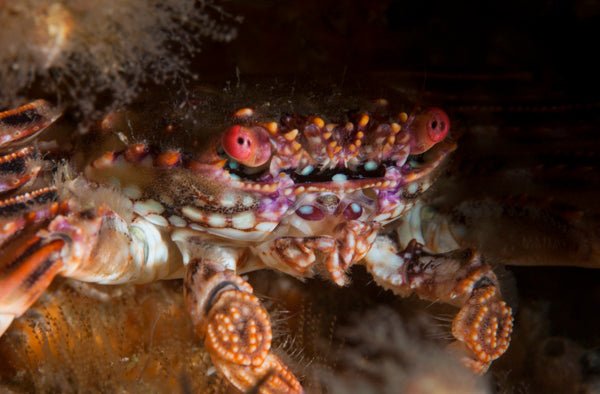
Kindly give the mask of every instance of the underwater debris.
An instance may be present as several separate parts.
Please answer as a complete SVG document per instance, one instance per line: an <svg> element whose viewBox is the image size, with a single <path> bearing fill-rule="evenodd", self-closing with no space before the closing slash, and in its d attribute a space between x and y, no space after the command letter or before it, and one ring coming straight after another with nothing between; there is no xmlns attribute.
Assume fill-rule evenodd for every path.
<svg viewBox="0 0 600 394"><path fill-rule="evenodd" d="M336 356L339 371L332 372L315 368L315 373L328 393L346 393L350 392L371 393L409 393L414 394L437 393L491 393L486 379L475 375L456 362L455 358L433 343L425 340L419 331L430 331L431 322L423 321L406 324L396 311L388 307L380 307L357 317L355 324L339 329L340 339L344 344Z"/></svg>

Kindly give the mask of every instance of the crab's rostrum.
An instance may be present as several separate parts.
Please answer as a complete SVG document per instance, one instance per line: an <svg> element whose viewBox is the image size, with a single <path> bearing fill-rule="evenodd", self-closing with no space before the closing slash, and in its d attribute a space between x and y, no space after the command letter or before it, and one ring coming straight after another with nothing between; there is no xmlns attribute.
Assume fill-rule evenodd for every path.
<svg viewBox="0 0 600 394"><path fill-rule="evenodd" d="M240 390L270 393L302 391L301 384L283 362L271 351L271 319L248 283L240 275L256 269L272 268L300 278L322 275L342 287L347 281L347 272L353 264L363 264L381 286L403 296L414 293L425 299L446 302L461 308L452 324L453 348L470 368L481 374L507 349L512 328L511 310L502 299L497 278L489 266L473 250L461 250L444 221L433 219L418 200L439 173L438 169L455 147L448 136L450 122L445 112L437 108L392 115L385 100L378 100L374 110L347 114L345 122L329 123L319 114L285 114L272 119L248 107L237 110L211 140L198 146L193 144L176 149L160 149L148 142L130 143L92 159L79 174L71 165L44 159L35 137L58 118L62 111L40 99L22 107L0 113L0 330L0 334L31 305L57 275L100 284L139 283L183 276L186 305L198 336L202 338L218 371ZM103 119L100 128L118 135L118 114Z"/></svg>

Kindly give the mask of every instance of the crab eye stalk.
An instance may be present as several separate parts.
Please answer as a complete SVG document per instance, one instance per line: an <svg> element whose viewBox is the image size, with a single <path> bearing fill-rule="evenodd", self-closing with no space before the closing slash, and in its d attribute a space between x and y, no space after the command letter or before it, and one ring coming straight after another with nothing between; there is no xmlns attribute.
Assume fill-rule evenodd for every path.
<svg viewBox="0 0 600 394"><path fill-rule="evenodd" d="M450 121L448 115L442 110L438 108L430 108L421 114L417 115L414 121L414 139L411 148L411 154L419 154L429 150L432 146L441 141L446 137L450 129Z"/></svg>
<svg viewBox="0 0 600 394"><path fill-rule="evenodd" d="M225 152L233 159L245 166L250 167L259 167L266 163L271 158L271 146L267 132L263 129L259 127L245 127L238 125L234 125L225 132L222 139L222 145Z"/></svg>

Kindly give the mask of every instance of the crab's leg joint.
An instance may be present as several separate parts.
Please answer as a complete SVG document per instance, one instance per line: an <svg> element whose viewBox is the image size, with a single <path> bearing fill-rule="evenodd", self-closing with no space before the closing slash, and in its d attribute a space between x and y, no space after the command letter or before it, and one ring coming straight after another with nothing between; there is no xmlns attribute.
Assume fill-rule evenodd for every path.
<svg viewBox="0 0 600 394"><path fill-rule="evenodd" d="M452 332L457 341L450 346L459 351L462 359L469 368L478 373L484 373L489 367L492 361L498 358L508 349L513 323L511 308L502 300L498 281L490 266L482 262L479 255L470 250L458 250L445 253L435 254L425 251L422 245L413 240L402 251L396 241L386 236L379 236L366 258L366 266L378 284L402 296L406 296L413 293L424 299L444 302L461 307L452 324Z"/></svg>
<svg viewBox="0 0 600 394"><path fill-rule="evenodd" d="M279 393L302 393L301 385L293 374L287 367L271 350L272 329L268 313L254 294L251 286L234 272L237 261L242 258L237 250L225 247L196 244L187 248L195 250L188 262L184 283L184 297L198 335L202 338L216 368L236 387L244 392Z"/></svg>

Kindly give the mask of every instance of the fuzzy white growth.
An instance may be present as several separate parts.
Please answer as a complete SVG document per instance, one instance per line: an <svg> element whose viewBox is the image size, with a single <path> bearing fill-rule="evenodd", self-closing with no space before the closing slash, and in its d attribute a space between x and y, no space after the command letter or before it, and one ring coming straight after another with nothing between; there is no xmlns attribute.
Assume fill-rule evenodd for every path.
<svg viewBox="0 0 600 394"><path fill-rule="evenodd" d="M28 87L38 76L42 78L50 94L62 91L61 98L74 101L83 112L88 114L95 110L97 96L109 94L115 105L129 101L135 96L143 82L150 80L160 83L175 76L190 75L188 68L189 58L200 50L202 40L231 41L236 35L237 19L227 14L209 0L108 0L102 1L80 0L20 0L0 2L0 48L0 73L1 99L4 104L11 104L21 90Z"/></svg>
<svg viewBox="0 0 600 394"><path fill-rule="evenodd" d="M372 393L413 393L417 394L434 393L447 394L470 393L491 393L486 380L473 374L461 365L456 359L439 347L423 339L423 332L433 331L430 322L422 321L414 326L406 325L395 310L382 307L379 309L357 317L354 325L340 330L341 340L345 345L336 357L336 372L316 369L315 373L329 393L341 393L358 392L367 394Z"/></svg>
<svg viewBox="0 0 600 394"><path fill-rule="evenodd" d="M126 221L130 223L133 218L133 211L132 202L118 190L109 186L97 185L91 183L81 176L74 177L73 172L69 165L65 163L60 166L55 175L54 180L54 185L56 186L61 199L67 200L81 210L96 208L104 204Z"/></svg>

